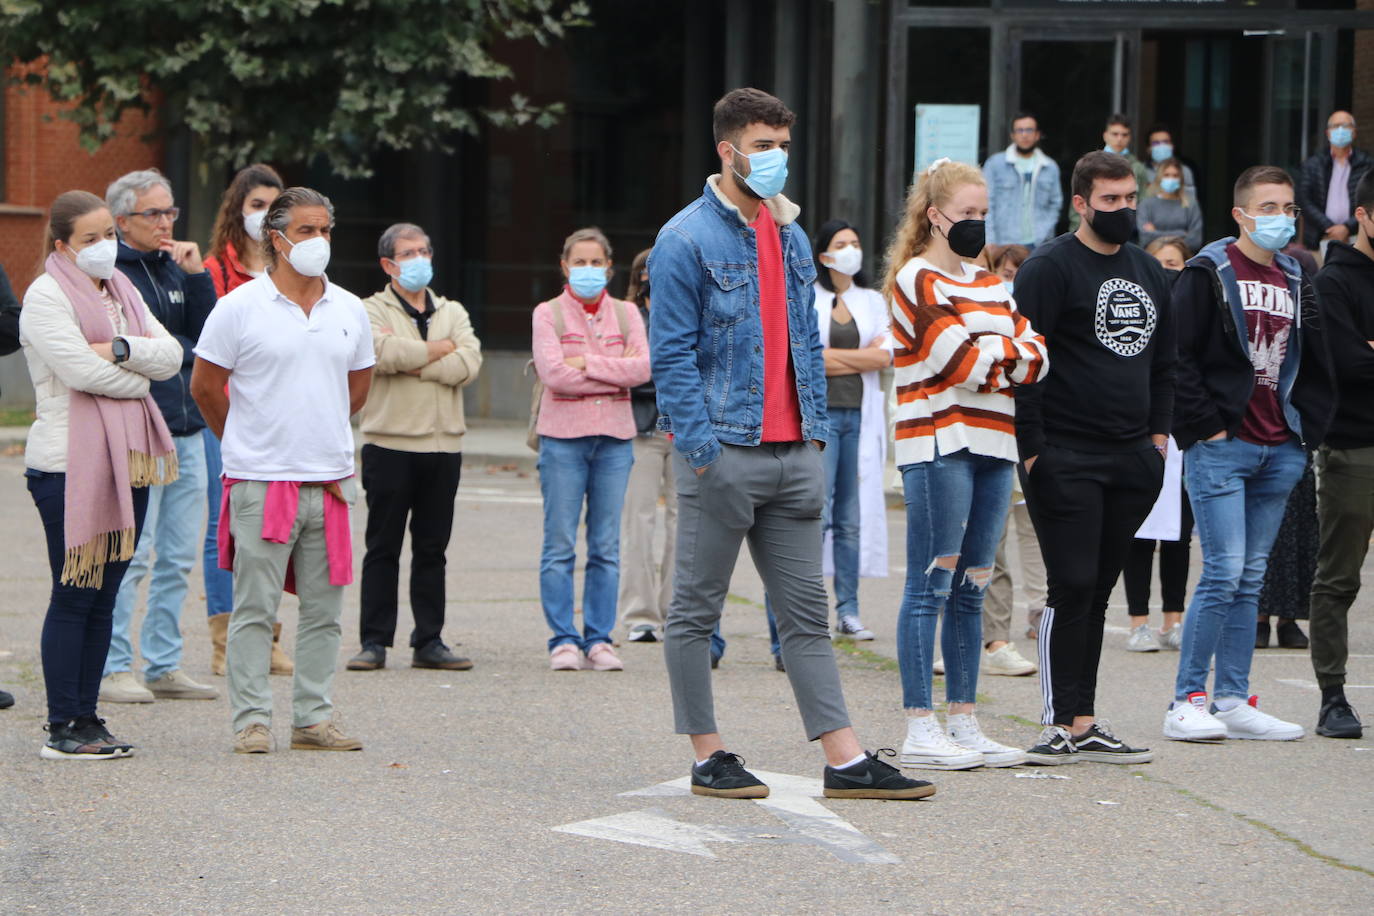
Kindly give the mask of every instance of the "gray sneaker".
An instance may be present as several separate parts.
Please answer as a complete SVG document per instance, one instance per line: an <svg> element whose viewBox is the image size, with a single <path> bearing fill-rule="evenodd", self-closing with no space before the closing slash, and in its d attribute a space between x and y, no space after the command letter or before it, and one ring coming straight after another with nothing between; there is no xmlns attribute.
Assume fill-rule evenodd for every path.
<svg viewBox="0 0 1374 916"><path fill-rule="evenodd" d="M875 639L875 635L864 626L857 615L844 615L839 618L836 628L836 636L844 636L857 641L870 641Z"/></svg>
<svg viewBox="0 0 1374 916"><path fill-rule="evenodd" d="M1182 635L1183 625L1180 623L1159 634L1159 639L1163 647L1172 650L1177 651L1181 649Z"/></svg>
<svg viewBox="0 0 1374 916"><path fill-rule="evenodd" d="M1126 649L1133 652L1159 652L1161 647L1153 632L1147 624L1143 624L1131 630Z"/></svg>

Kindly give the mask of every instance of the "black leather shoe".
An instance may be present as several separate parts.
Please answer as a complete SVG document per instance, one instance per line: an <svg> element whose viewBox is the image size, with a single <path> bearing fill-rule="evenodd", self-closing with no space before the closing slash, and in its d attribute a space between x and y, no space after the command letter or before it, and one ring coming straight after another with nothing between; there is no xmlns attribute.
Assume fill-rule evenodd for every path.
<svg viewBox="0 0 1374 916"><path fill-rule="evenodd" d="M1309 640L1307 636L1301 629L1296 620L1289 619L1280 621L1276 629L1277 638L1279 647L1289 649L1307 649L1309 645Z"/></svg>
<svg viewBox="0 0 1374 916"><path fill-rule="evenodd" d="M780 654L778 655L774 655L774 669L780 672L785 672L785 666Z"/></svg>
<svg viewBox="0 0 1374 916"><path fill-rule="evenodd" d="M436 639L424 646L414 650L412 658L412 667L428 669L459 670L467 670L473 668L473 662L468 658L456 655L441 641Z"/></svg>
<svg viewBox="0 0 1374 916"><path fill-rule="evenodd" d="M1316 734L1332 738L1349 738L1358 739L1362 737L1362 723L1353 709L1343 696L1322 704Z"/></svg>
<svg viewBox="0 0 1374 916"><path fill-rule="evenodd" d="M375 644L364 644L361 651L346 663L346 669L357 671L377 670L385 667L386 657L386 647Z"/></svg>
<svg viewBox="0 0 1374 916"><path fill-rule="evenodd" d="M1270 644L1270 626L1268 622L1261 621L1257 623L1255 648L1259 649L1268 648Z"/></svg>
<svg viewBox="0 0 1374 916"><path fill-rule="evenodd" d="M0 709L5 709L13 706L15 702L13 695L5 691L0 691Z"/></svg>

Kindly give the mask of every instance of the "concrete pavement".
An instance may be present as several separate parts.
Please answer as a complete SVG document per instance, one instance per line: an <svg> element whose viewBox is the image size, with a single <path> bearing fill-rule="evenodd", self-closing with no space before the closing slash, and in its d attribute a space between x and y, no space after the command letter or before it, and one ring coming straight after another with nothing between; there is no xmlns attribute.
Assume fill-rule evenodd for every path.
<svg viewBox="0 0 1374 916"><path fill-rule="evenodd" d="M275 677L278 752L262 757L233 756L226 700L102 707L112 729L140 746L134 759L90 764L39 760L43 698L38 642L49 583L39 524L23 484L21 458L0 457L0 584L0 683L20 700L0 720L0 912L99 911L418 913L447 911L572 912L1097 912L1116 907L1149 912L1368 912L1374 904L1374 740L1190 745L1162 741L1159 730L1178 655L1126 653L1124 633L1110 633L1103 658L1101 710L1127 740L1156 748L1156 762L1131 768L1099 765L926 774L940 790L923 803L824 801L824 808L899 863L858 865L835 854L839 827L820 839L819 817L786 817L756 804L673 795L624 796L687 775L687 741L671 734L671 712L659 646L623 645L624 674L548 672L537 592L540 511L536 478L504 461L466 465L450 557L448 639L477 662L469 673L410 670L404 620L386 671L338 674L335 699L347 728L367 743L358 755L289 751L289 680ZM804 742L785 676L771 670L759 580L747 559L739 564L723 628L731 644L715 682L722 731L752 768L818 779L820 751ZM861 585L862 616L879 638L840 653L850 710L866 747L899 747L904 730L894 658L904 523L896 511L889 516L894 576ZM1313 727L1318 702L1306 653L1266 650L1256 656L1254 685L1267 710ZM1039 688L1035 678L983 678L979 718L997 739L1026 746L1038 733ZM701 842L708 855L560 832L554 828L620 816L617 823L655 823L658 836L725 838ZM1374 715L1374 598L1361 596L1353 619L1352 698ZM183 618L189 673L211 682L201 586L197 569ZM348 590L343 657L357 650L357 586ZM294 599L285 599L281 616L293 641ZM362 509L353 518L360 544Z"/></svg>

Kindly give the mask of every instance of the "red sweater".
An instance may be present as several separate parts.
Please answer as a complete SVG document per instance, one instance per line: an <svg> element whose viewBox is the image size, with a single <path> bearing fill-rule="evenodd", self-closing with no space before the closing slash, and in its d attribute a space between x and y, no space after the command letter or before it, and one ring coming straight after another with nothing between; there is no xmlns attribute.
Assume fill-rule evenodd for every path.
<svg viewBox="0 0 1374 916"><path fill-rule="evenodd" d="M796 442L802 439L800 410L790 350L786 284L779 232L767 206L760 206L758 215L752 225L756 234L759 286L759 304L763 335L764 365L764 400L762 424L762 442Z"/></svg>

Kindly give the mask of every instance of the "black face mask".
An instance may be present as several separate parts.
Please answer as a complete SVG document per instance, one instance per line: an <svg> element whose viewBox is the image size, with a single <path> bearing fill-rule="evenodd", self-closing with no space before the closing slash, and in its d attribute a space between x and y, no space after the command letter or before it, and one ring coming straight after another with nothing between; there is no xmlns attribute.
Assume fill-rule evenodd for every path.
<svg viewBox="0 0 1374 916"><path fill-rule="evenodd" d="M1113 211L1092 211L1093 218L1088 222L1095 234L1106 243L1116 245L1126 244L1131 238L1136 230L1136 209L1128 207Z"/></svg>
<svg viewBox="0 0 1374 916"><path fill-rule="evenodd" d="M954 225L945 233L951 249L957 255L963 258L974 258L984 249L986 242L986 224L984 220L965 219L957 222L950 220Z"/></svg>

